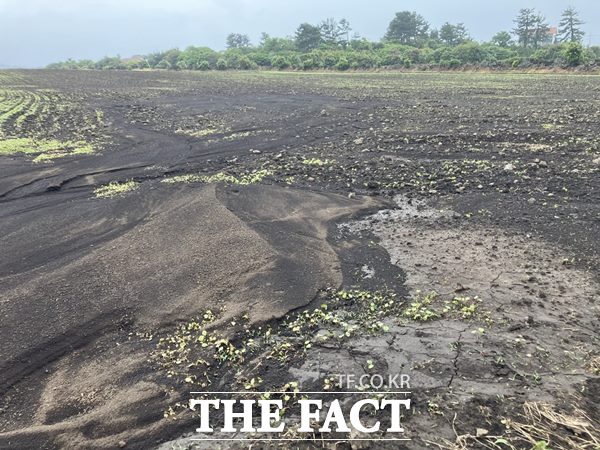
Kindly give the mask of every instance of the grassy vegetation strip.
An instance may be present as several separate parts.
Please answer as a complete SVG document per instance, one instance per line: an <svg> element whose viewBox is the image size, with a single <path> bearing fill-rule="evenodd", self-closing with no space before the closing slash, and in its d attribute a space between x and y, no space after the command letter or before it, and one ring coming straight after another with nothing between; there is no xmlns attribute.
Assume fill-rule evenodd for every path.
<svg viewBox="0 0 600 450"><path fill-rule="evenodd" d="M117 182L112 182L107 185L97 188L93 191L95 196L98 198L110 198L122 195L126 193L137 189L139 183L132 180L121 183Z"/></svg>
<svg viewBox="0 0 600 450"><path fill-rule="evenodd" d="M32 162L43 162L50 161L54 159L74 155L94 154L94 148L92 145L82 141L75 142L71 141L45 140L37 140L30 138L12 138L10 139L0 140L0 155L14 155L18 154L29 155L37 155Z"/></svg>
<svg viewBox="0 0 600 450"><path fill-rule="evenodd" d="M237 176L221 172L211 175L205 175L191 174L175 176L164 179L162 182L170 184L183 183L189 183L193 182L200 183L221 183L239 185L247 185L260 183L266 177L272 175L272 172L265 169Z"/></svg>

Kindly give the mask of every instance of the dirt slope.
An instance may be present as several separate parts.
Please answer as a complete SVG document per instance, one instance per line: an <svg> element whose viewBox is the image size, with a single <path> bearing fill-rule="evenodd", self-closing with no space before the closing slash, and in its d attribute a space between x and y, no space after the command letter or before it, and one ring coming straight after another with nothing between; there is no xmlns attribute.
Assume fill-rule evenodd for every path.
<svg viewBox="0 0 600 450"><path fill-rule="evenodd" d="M142 436L155 425L147 422L160 417L166 406L161 383L148 368L149 346L129 342L130 333L142 330L159 330L181 319L191 318L208 308L226 307L226 318L248 311L252 322L270 320L308 303L321 288L340 285L342 276L338 258L326 240L329 222L373 204L366 200L349 200L339 196L304 192L291 189L255 186L217 189L214 185L194 189L184 186L143 189L121 199L111 200L65 195L52 206L36 204L37 197L13 211L3 210L6 231L0 239L4 249L1 278L3 315L0 319L2 347L2 386L5 394L2 441L12 448L27 447L35 442L74 448L114 445L120 430L126 430L127 439ZM22 255L14 262L12 255Z"/></svg>

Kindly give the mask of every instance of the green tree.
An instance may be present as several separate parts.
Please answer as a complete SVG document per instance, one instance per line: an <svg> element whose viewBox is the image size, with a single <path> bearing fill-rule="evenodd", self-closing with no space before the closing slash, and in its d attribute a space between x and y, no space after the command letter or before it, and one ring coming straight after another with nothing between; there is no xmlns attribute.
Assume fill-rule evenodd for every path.
<svg viewBox="0 0 600 450"><path fill-rule="evenodd" d="M534 18L534 29L532 42L535 49L542 45L547 44L551 42L550 28L545 18L542 14L536 14Z"/></svg>
<svg viewBox="0 0 600 450"><path fill-rule="evenodd" d="M247 48L251 45L249 37L244 34L232 33L227 36L226 43L228 49L237 48Z"/></svg>
<svg viewBox="0 0 600 450"><path fill-rule="evenodd" d="M101 70L111 70L126 69L125 64L120 60L122 59L118 56L114 57L105 57L98 61L96 63L94 68ZM71 60L67 61L73 65L77 64Z"/></svg>
<svg viewBox="0 0 600 450"><path fill-rule="evenodd" d="M464 24L460 23L456 25L453 25L447 22L443 24L439 31L439 39L446 44L451 46L455 46L465 42L470 39L469 38L468 32Z"/></svg>
<svg viewBox="0 0 600 450"><path fill-rule="evenodd" d="M296 46L294 41L288 38L272 37L267 35L265 39L262 40L260 47L263 50L267 52L277 53L282 52L287 52L295 50Z"/></svg>
<svg viewBox="0 0 600 450"><path fill-rule="evenodd" d="M240 57L238 61L237 68L241 70L254 70L258 68L258 65L247 56L245 55Z"/></svg>
<svg viewBox="0 0 600 450"><path fill-rule="evenodd" d="M323 41L320 28L316 26L307 23L303 23L297 28L295 36L295 43L297 48L301 51L306 52L310 51L319 47Z"/></svg>
<svg viewBox="0 0 600 450"><path fill-rule="evenodd" d="M218 54L213 50L207 47L199 47L189 46L178 56L178 67L192 70L196 70L200 69L200 65L205 62L215 64Z"/></svg>
<svg viewBox="0 0 600 450"><path fill-rule="evenodd" d="M479 44L475 42L468 42L462 44L458 46L453 49L453 56L463 64L477 64L482 62L484 58L484 53Z"/></svg>
<svg viewBox="0 0 600 450"><path fill-rule="evenodd" d="M249 59L253 61L257 66L266 67L270 67L271 63L271 57L270 53L263 51L255 51L257 52L252 52L247 55Z"/></svg>
<svg viewBox="0 0 600 450"><path fill-rule="evenodd" d="M527 49L531 44L534 33L536 20L536 15L535 10L528 8L524 8L519 11L519 14L515 20L515 27L513 32L517 37L518 43Z"/></svg>
<svg viewBox="0 0 600 450"><path fill-rule="evenodd" d="M158 68L175 69L179 68L177 64L181 53L180 49L175 48L166 51L162 54L162 58L157 66Z"/></svg>
<svg viewBox="0 0 600 450"><path fill-rule="evenodd" d="M347 47L351 40L350 33L352 29L349 22L343 17L338 24L338 43L342 45L343 47Z"/></svg>
<svg viewBox="0 0 600 450"><path fill-rule="evenodd" d="M509 32L505 31L503 31L496 33L492 38L491 42L493 44L503 48L510 47L513 43L512 38Z"/></svg>
<svg viewBox="0 0 600 450"><path fill-rule="evenodd" d="M579 18L579 14L573 7L569 7L562 13L562 17L559 26L559 33L561 42L581 42L584 35L584 32L579 27L585 23Z"/></svg>
<svg viewBox="0 0 600 450"><path fill-rule="evenodd" d="M373 49L373 44L370 42L365 38L356 37L351 40L350 45L351 49L357 51L372 51Z"/></svg>
<svg viewBox="0 0 600 450"><path fill-rule="evenodd" d="M396 42L404 44L410 44L414 45L418 43L420 39L426 38L429 27L429 25L423 17L415 12L405 11L401 12L398 12L390 23L384 39L391 42Z"/></svg>
<svg viewBox="0 0 600 450"><path fill-rule="evenodd" d="M349 34L351 30L349 22L345 19L341 19L339 23L333 18L328 18L319 25L322 41L331 46L336 46L341 45L346 46L350 39Z"/></svg>
<svg viewBox="0 0 600 450"><path fill-rule="evenodd" d="M146 59L150 68L155 68L160 62L163 58L164 53L162 52L156 52L149 54L146 58Z"/></svg>

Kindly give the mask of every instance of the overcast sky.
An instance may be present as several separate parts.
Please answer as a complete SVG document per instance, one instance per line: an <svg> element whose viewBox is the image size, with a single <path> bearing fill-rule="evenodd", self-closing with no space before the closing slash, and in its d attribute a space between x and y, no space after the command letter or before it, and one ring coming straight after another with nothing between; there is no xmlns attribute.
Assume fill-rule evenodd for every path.
<svg viewBox="0 0 600 450"><path fill-rule="evenodd" d="M534 7L543 12L553 26L557 23L562 10L569 5L576 7L587 23L585 43L600 44L600 0L372 0L364 1L342 0L0 0L0 66L21 67L37 67L68 58L81 59L98 59L107 55L119 55L123 57L176 47L183 48L189 45L209 46L221 50L228 32L247 33L255 43L263 30L274 36L290 36L301 22L317 23L326 17L347 18L355 32L375 41L381 38L395 12L403 10L414 10L420 13L436 28L447 20L453 23L464 22L476 40L487 40L498 30L510 30L513 25L512 20L521 7Z"/></svg>

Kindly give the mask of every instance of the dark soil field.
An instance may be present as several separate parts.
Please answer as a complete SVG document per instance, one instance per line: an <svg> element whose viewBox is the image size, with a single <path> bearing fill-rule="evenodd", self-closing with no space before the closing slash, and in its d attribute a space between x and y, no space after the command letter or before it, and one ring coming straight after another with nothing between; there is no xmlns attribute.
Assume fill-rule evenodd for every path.
<svg viewBox="0 0 600 450"><path fill-rule="evenodd" d="M426 73L345 74L44 71L2 71L0 83L0 449L368 448L447 449L600 449L600 77L589 75ZM306 391L326 391L347 402L354 394L337 394L333 376L340 374L409 374L413 408L404 418L407 442L325 441L316 433L311 442L193 443L197 419L187 406L191 391L268 391L288 402ZM291 426L284 437L300 437Z"/></svg>

